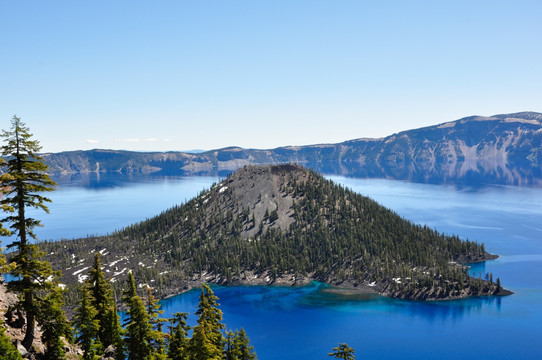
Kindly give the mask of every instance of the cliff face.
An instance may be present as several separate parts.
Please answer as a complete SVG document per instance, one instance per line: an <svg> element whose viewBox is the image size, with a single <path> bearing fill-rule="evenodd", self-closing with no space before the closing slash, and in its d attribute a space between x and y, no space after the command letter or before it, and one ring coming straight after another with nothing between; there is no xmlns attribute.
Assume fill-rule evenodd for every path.
<svg viewBox="0 0 542 360"><path fill-rule="evenodd" d="M524 112L486 117L474 116L434 126L402 132L380 139L358 139L336 144L327 144L304 146L291 146L265 150L245 149L234 147L193 154L179 152L147 153L107 150L75 151L43 155L52 173L65 174L99 172L117 172L129 174L205 175L226 174L246 165L257 164L298 163L322 173L362 177L374 177L431 182L462 181L476 180L489 183L522 184L542 184L542 113Z"/></svg>

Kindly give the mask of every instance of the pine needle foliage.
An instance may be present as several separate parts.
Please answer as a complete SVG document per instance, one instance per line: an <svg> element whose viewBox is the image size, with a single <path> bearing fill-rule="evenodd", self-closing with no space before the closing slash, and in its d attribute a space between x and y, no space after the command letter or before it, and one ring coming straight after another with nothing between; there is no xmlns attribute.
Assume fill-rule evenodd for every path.
<svg viewBox="0 0 542 360"><path fill-rule="evenodd" d="M221 323L223 313L218 307L218 299L208 284L203 284L201 294L199 300L198 308L195 314L198 315L197 325L193 328L193 335L190 341L190 350L191 354L190 358L196 360L218 360L223 358L224 337L222 331L226 327Z"/></svg>
<svg viewBox="0 0 542 360"><path fill-rule="evenodd" d="M173 315L173 318L169 319L170 324L169 329L169 338L168 351L167 353L168 359L177 360L189 360L189 342L188 331L190 330L190 326L187 325L187 319L188 313L182 313L178 312Z"/></svg>
<svg viewBox="0 0 542 360"><path fill-rule="evenodd" d="M86 283L90 290L92 297L92 305L97 311L96 319L99 323L97 337L102 350L111 345L115 346L117 359L124 359L124 344L122 338L123 331L118 313L113 290L111 284L106 277L103 267L103 263L99 252L94 253L94 262L90 272Z"/></svg>
<svg viewBox="0 0 542 360"><path fill-rule="evenodd" d="M83 360L95 360L97 354L102 348L98 338L98 334L100 327L100 323L97 317L98 312L93 304L95 300L88 285L85 284L81 289L81 298L79 306L76 310L73 323L78 335L76 341L81 347L84 353Z"/></svg>
<svg viewBox="0 0 542 360"><path fill-rule="evenodd" d="M333 352L329 353L328 356L333 357L339 359L350 360L354 360L356 357L353 355L355 351L354 349L349 347L346 343L342 343L337 346L337 347L333 348Z"/></svg>
<svg viewBox="0 0 542 360"><path fill-rule="evenodd" d="M29 217L25 211L30 207L40 209L48 213L47 203L52 201L40 193L53 191L56 185L46 173L47 167L38 153L41 148L38 141L33 139L29 129L17 116L13 116L10 131L3 131L4 144L1 148L1 156L7 160L2 164L5 175L0 178L0 186L4 196L0 201L3 209L8 211L7 216L0 220L1 223L10 223L10 232L17 237L8 247L17 250L9 260L14 263L10 271L15 280L9 282L8 288L20 295L22 306L26 314L26 331L22 344L27 350L31 349L34 338L36 320L40 322L44 333L44 341L48 347L47 353L59 359L63 358L60 342L60 336L69 336L62 307L62 290L58 288L60 272L53 272L51 265L43 259L44 253L38 249L37 244L29 243L30 239L36 239L34 228L41 225L39 220Z"/></svg>
<svg viewBox="0 0 542 360"><path fill-rule="evenodd" d="M149 315L146 310L142 299L138 296L134 279L131 273L129 275L128 289L124 292L124 301L128 308L126 313L127 319L125 323L126 329L126 335L125 340L128 360L151 360L152 348L151 344L152 338L152 327Z"/></svg>

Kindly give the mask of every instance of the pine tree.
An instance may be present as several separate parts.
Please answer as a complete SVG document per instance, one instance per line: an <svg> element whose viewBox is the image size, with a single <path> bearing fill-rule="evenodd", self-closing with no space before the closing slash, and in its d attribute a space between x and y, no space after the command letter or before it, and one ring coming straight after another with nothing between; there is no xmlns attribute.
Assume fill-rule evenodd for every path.
<svg viewBox="0 0 542 360"><path fill-rule="evenodd" d="M76 310L74 321L74 326L77 331L78 335L76 339L77 343L79 343L84 353L83 360L94 360L97 350L101 348L101 345L98 338L99 327L98 312L93 305L94 299L88 286L82 286L79 306Z"/></svg>
<svg viewBox="0 0 542 360"><path fill-rule="evenodd" d="M176 312L170 320L171 325L169 327L170 331L169 334L168 359L177 360L189 360L189 350L188 346L189 344L188 331L190 330L190 326L188 326L186 321L188 313L184 313Z"/></svg>
<svg viewBox="0 0 542 360"><path fill-rule="evenodd" d="M212 290L207 284L203 284L202 291L199 300L198 309L195 314L199 316L196 325L193 330L193 335L190 341L190 359L197 360L218 360L223 358L223 352L224 338L222 332L225 326L221 323L222 319L222 311L218 309L218 297L215 296Z"/></svg>
<svg viewBox="0 0 542 360"><path fill-rule="evenodd" d="M257 360L257 357L254 351L253 346L249 345L249 339L245 332L243 328L241 330L236 332L228 331L226 337L225 360Z"/></svg>
<svg viewBox="0 0 542 360"><path fill-rule="evenodd" d="M100 253L95 253L94 263L89 275L87 283L91 291L93 301L92 302L93 307L97 310L97 319L99 324L97 336L103 350L112 344L116 347L116 359L124 359L124 345L122 339L122 328L120 322L120 318L118 314L112 286L107 280L103 268L103 264L100 257Z"/></svg>
<svg viewBox="0 0 542 360"><path fill-rule="evenodd" d="M235 346L238 350L238 357L236 357L240 360L258 360L255 352L253 346L249 344L250 342L248 337L245 331L242 327L240 331L236 332L235 337Z"/></svg>
<svg viewBox="0 0 542 360"><path fill-rule="evenodd" d="M41 157L37 155L41 148L37 140L32 140L32 135L21 119L13 115L11 131L3 131L1 136L5 139L5 144L1 149L1 155L8 160L3 165L6 176L0 177L0 186L3 190L5 197L0 200L0 204L5 208L9 208L14 211L0 221L10 223L11 232L18 237L8 248L15 247L17 251L11 260L15 263L11 273L17 280L11 281L7 286L12 290L20 294L22 298L22 306L26 313L26 332L22 343L25 348L30 350L34 339L35 321L39 319L40 309L47 307L55 310L60 308L59 304L54 304L59 298L56 294L57 276L48 262L41 260L43 253L37 249L37 245L29 243L29 238L36 239L33 229L37 226L41 226L40 221L27 216L25 208L32 207L49 212L45 204L51 200L38 193L53 191L55 184L45 172L47 168ZM41 314L45 316L42 326L44 331L48 331L53 338L57 336L57 329L46 329L47 325L56 326L65 321L59 318L54 321L42 311ZM55 315L64 316L61 312Z"/></svg>
<svg viewBox="0 0 542 360"><path fill-rule="evenodd" d="M225 355L225 360L233 360L238 359L239 351L239 350L236 345L237 345L235 341L236 339L236 332L231 331L227 331L226 333L225 340L225 350L224 348Z"/></svg>
<svg viewBox="0 0 542 360"><path fill-rule="evenodd" d="M127 319L125 323L126 329L126 336L125 340L128 358L130 360L147 360L151 359L152 349L150 342L152 338L152 328L149 320L149 316L141 299L138 295L136 290L135 281L132 273L130 272L128 288L124 294L124 301L128 308L127 314Z"/></svg>
<svg viewBox="0 0 542 360"><path fill-rule="evenodd" d="M65 355L62 337L72 340L71 328L62 308L64 304L63 297L63 290L56 284L51 286L46 296L40 302L40 306L38 316L39 322L43 330L42 341L46 346L45 359L55 360L64 359Z"/></svg>
<svg viewBox="0 0 542 360"><path fill-rule="evenodd" d="M353 360L357 357L353 355L355 351L354 349L349 347L346 343L342 343L337 347L333 348L334 352L330 353L328 353L328 356L338 358L336 359Z"/></svg>
<svg viewBox="0 0 542 360"><path fill-rule="evenodd" d="M168 321L159 316L165 311L160 310L160 305L158 301L152 293L152 288L148 287L147 286L146 309L149 316L149 320L151 327L151 337L150 341L152 349L153 355L153 359L157 360L166 359L165 340L165 335L162 330L164 322Z"/></svg>
<svg viewBox="0 0 542 360"><path fill-rule="evenodd" d="M497 277L496 282L496 288L495 293L498 293L502 291L502 287L501 285L500 278Z"/></svg>

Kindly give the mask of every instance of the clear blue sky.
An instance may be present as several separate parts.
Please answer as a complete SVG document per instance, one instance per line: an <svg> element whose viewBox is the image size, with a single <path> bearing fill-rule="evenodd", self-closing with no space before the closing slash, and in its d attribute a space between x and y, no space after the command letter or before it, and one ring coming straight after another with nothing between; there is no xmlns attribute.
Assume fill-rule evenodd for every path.
<svg viewBox="0 0 542 360"><path fill-rule="evenodd" d="M381 137L403 130L445 122L471 115L488 115L520 111L542 111L542 1L320 1L316 0L298 1L158 1L14 1L0 1L0 120L4 130L15 113L25 121L46 151L103 148L138 150L178 150L218 148L233 145L256 148L336 142L362 137Z"/></svg>

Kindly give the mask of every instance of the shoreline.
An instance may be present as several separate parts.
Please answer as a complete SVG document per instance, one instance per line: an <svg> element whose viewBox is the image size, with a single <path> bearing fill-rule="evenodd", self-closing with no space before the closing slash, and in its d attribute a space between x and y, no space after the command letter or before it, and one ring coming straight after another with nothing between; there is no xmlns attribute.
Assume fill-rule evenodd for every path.
<svg viewBox="0 0 542 360"><path fill-rule="evenodd" d="M343 296L358 296L362 295L373 296L379 296L408 301L443 301L458 300L484 296L505 296L514 294L512 291L502 288L498 291L490 292L479 291L472 294L470 289L465 289L455 296L442 295L439 288L421 288L416 291L397 290L395 291L390 290L391 280L379 283L373 282L360 282L349 279L342 281L338 281L331 279L328 281L323 281L310 276L297 277L292 274L284 274L273 279L269 276L267 272L261 275L257 275L252 272L245 272L242 277L236 277L228 281L219 276L205 273L198 276L194 277L180 288L175 289L171 289L164 294L160 299L168 299L195 289L200 288L203 283L227 287L238 286L292 287L297 287L299 288L307 286L314 282L319 283L320 291L337 294ZM497 258L494 254L490 260Z"/></svg>

